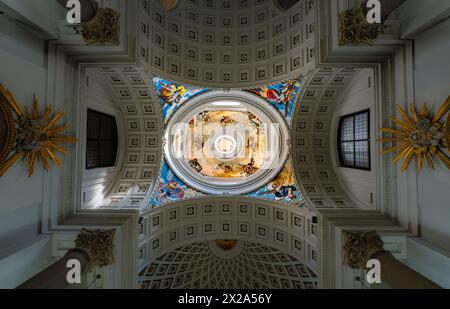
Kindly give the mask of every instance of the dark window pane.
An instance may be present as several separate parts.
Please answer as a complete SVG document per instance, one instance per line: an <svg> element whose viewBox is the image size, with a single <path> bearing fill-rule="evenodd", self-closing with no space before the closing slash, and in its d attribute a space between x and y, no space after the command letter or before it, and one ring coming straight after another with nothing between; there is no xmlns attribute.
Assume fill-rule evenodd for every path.
<svg viewBox="0 0 450 309"><path fill-rule="evenodd" d="M349 166L353 166L354 162L354 143L352 142L344 142L342 143L341 144L341 149L342 159L344 163L344 165Z"/></svg>
<svg viewBox="0 0 450 309"><path fill-rule="evenodd" d="M87 120L87 138L90 139L97 139L99 138L100 120L100 114L96 112L89 110L88 109Z"/></svg>
<svg viewBox="0 0 450 309"><path fill-rule="evenodd" d="M361 140L368 139L368 113L365 113L361 114L355 115L355 140Z"/></svg>
<svg viewBox="0 0 450 309"><path fill-rule="evenodd" d="M87 146L86 163L88 169L93 168L100 165L98 141L92 141L88 140L87 142Z"/></svg>
<svg viewBox="0 0 450 309"><path fill-rule="evenodd" d="M339 144L339 155L341 163L341 166L346 167L353 168L366 169L370 170L370 150L369 119L369 111L362 112L347 116L342 117L340 121Z"/></svg>
<svg viewBox="0 0 450 309"><path fill-rule="evenodd" d="M114 118L109 116L102 116L101 121L100 138L103 140L114 140L116 135L117 135L116 128L116 123Z"/></svg>
<svg viewBox="0 0 450 309"><path fill-rule="evenodd" d="M116 157L117 146L115 142L105 141L101 141L100 144L100 162L101 166L114 166Z"/></svg>
<svg viewBox="0 0 450 309"><path fill-rule="evenodd" d="M88 119L87 127L88 131L86 145L87 145L86 156L86 168L89 169L114 166L116 160L118 139L116 122L113 116L108 115L91 110L88 110L88 114L87 121Z"/></svg>
<svg viewBox="0 0 450 309"><path fill-rule="evenodd" d="M359 168L369 168L369 146L368 141L365 141L361 142L356 142L355 145L355 166Z"/></svg>
<svg viewBox="0 0 450 309"><path fill-rule="evenodd" d="M354 128L353 117L347 117L342 121L341 130L341 141L353 141L354 139Z"/></svg>

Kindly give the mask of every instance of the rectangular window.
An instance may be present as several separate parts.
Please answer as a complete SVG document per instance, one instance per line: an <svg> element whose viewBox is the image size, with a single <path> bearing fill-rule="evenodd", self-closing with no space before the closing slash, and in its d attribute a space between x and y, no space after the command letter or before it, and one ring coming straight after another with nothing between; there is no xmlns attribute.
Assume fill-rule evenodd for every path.
<svg viewBox="0 0 450 309"><path fill-rule="evenodd" d="M370 110L360 112L350 115L341 117L338 132L338 148L340 163L342 167L369 170L371 169L370 159Z"/></svg>
<svg viewBox="0 0 450 309"><path fill-rule="evenodd" d="M116 160L118 141L117 127L115 117L92 110L88 109L87 116L86 164L86 169L91 169L109 167L114 166Z"/></svg>

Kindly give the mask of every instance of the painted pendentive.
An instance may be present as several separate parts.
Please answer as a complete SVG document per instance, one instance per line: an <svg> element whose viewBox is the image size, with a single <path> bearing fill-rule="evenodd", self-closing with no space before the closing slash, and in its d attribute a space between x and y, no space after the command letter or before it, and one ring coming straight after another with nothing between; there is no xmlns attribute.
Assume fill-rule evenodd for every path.
<svg viewBox="0 0 450 309"><path fill-rule="evenodd" d="M287 81L288 82L274 84L262 87L249 90L251 92L260 96L265 99L271 104L277 108L277 109L285 118L288 125L291 126L292 118L295 104L297 100L297 96L299 95L299 91L303 88L305 81L305 77L300 77L300 78Z"/></svg>
<svg viewBox="0 0 450 309"><path fill-rule="evenodd" d="M207 92L210 89L204 88L200 88L188 86L180 85L176 84L164 79L157 77L153 78L153 83L155 90L159 97L160 102L162 106L162 115L163 121L165 125L167 124L171 115L184 103L191 98L197 95Z"/></svg>

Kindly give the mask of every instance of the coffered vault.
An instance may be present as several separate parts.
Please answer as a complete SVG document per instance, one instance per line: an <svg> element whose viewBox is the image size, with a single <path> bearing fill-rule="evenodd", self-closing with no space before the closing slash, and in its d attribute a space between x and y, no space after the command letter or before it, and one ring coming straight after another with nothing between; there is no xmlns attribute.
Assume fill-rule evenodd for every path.
<svg viewBox="0 0 450 309"><path fill-rule="evenodd" d="M238 256L230 259L226 257L228 252L222 249L214 250L217 245L213 240L208 242L198 242L183 246L165 255L159 257L143 271L139 287L152 289L169 288L194 289L200 288L211 289L227 289L268 288L277 289L281 288L288 289L317 288L317 277L315 273L291 256L278 250L260 244L248 242L237 242Z"/></svg>
<svg viewBox="0 0 450 309"><path fill-rule="evenodd" d="M314 67L315 51L314 28L314 9L312 0L297 1L288 11L281 11L272 0L256 1L240 1L222 0L220 1L181 1L175 10L168 12L159 6L159 1L141 1L141 19L139 41L139 50L141 65L148 71L160 76L188 84L225 88L239 88L266 84L297 77L301 74L305 75Z"/></svg>

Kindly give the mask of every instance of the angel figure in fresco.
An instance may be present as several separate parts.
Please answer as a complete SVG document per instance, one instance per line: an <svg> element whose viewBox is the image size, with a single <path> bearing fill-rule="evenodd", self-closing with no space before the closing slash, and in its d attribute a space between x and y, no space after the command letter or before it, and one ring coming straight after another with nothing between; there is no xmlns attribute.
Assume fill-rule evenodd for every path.
<svg viewBox="0 0 450 309"><path fill-rule="evenodd" d="M233 172L233 168L231 166L224 163L220 163L218 166L225 174L229 174L229 173Z"/></svg>
<svg viewBox="0 0 450 309"><path fill-rule="evenodd" d="M291 101L295 93L295 89L298 85L298 81L293 82L289 82L283 85L283 88L281 88L281 91L275 88L263 87L250 91L266 99L277 103L280 107L284 107L285 117L288 117L289 113L289 109Z"/></svg>
<svg viewBox="0 0 450 309"><path fill-rule="evenodd" d="M222 117L220 121L222 125L226 125L224 126L230 125L236 122L235 121L235 120L231 118L233 117L227 116L226 115Z"/></svg>
<svg viewBox="0 0 450 309"><path fill-rule="evenodd" d="M189 161L189 165L195 170L199 173L204 169L202 167L198 161L198 159L193 159Z"/></svg>
<svg viewBox="0 0 450 309"><path fill-rule="evenodd" d="M183 198L184 196L184 190L180 187L176 181L172 180L167 184L161 183L160 186L160 192L161 190L160 198L165 196L169 198L176 198L174 199Z"/></svg>
<svg viewBox="0 0 450 309"><path fill-rule="evenodd" d="M174 84L170 85L168 84L162 83L162 87L160 91L161 98L163 99L164 103L170 105L168 106L172 106L180 103L181 99L183 98L186 93L186 88L183 86L174 85Z"/></svg>
<svg viewBox="0 0 450 309"><path fill-rule="evenodd" d="M253 114L249 112L248 111L248 116L249 120L255 124L255 125L259 126L261 123L260 119L256 116Z"/></svg>
<svg viewBox="0 0 450 309"><path fill-rule="evenodd" d="M206 111L201 114L203 122L204 123L208 123L210 120L210 115L208 111Z"/></svg>
<svg viewBox="0 0 450 309"><path fill-rule="evenodd" d="M258 169L254 166L255 164L254 158L251 158L251 160L249 164L243 166L242 168L241 175L250 175L254 174L257 170Z"/></svg>
<svg viewBox="0 0 450 309"><path fill-rule="evenodd" d="M259 195L275 194L274 195L275 197L280 199L285 198L289 200L294 200L297 196L293 193L298 190L295 186L291 185L286 186L280 185L276 182L272 184L272 190L270 190L263 192L259 193Z"/></svg>

